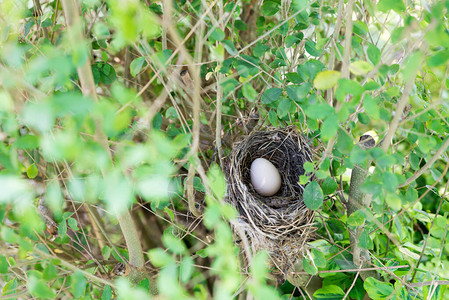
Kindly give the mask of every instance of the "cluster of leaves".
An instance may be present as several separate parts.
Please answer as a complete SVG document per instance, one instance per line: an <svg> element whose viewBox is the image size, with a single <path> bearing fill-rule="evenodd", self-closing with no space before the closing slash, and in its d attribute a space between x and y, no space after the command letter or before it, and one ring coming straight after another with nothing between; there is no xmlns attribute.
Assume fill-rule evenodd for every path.
<svg viewBox="0 0 449 300"><path fill-rule="evenodd" d="M141 1L79 1L84 28L68 27L63 12L64 1L7 1L0 2L2 29L0 57L0 270L2 294L10 297L31 296L50 299L58 296L142 299L154 288L165 298L228 299L246 292L260 299L313 297L319 299L363 298L366 292L372 299L443 296L446 290L442 285L411 286L415 283L449 279L447 168L441 154L447 160L449 43L448 22L449 0L423 7L416 1L382 0L376 5L369 1L295 1L264 0L260 7L257 1ZM317 237L302 260L304 272L321 278L321 288L311 292L287 283L276 289L268 282L267 253L255 254L248 269L244 267L229 224L237 215L235 210L223 202L226 188L220 158L245 131L247 118L256 114L261 127L297 125L317 151L317 160L303 166L316 179L305 187L304 203L317 213ZM157 270L156 280L146 278L133 288L125 278L111 278L115 263L128 261L129 255L115 216L132 207L147 261ZM371 203L348 216L346 206L350 185L350 171L355 168L369 169L369 175L361 188ZM383 139L395 123L395 116L400 116L391 146L366 149L358 143L358 138L369 130ZM353 247L366 252L378 277L361 278L354 264ZM89 61L98 99L84 92L78 70ZM191 177L196 201L205 205L203 217L192 220L186 195ZM185 66L193 77L196 65L202 88L198 98L189 91L192 82L179 80L179 71ZM356 245L351 245L350 232L362 228ZM223 138L221 146L213 144L215 131ZM401 112L396 109L405 100L412 105ZM199 118L194 119L195 101L200 101ZM306 174L298 179L302 185L310 181ZM81 31L83 40L72 39ZM202 141L195 151L195 139Z"/></svg>

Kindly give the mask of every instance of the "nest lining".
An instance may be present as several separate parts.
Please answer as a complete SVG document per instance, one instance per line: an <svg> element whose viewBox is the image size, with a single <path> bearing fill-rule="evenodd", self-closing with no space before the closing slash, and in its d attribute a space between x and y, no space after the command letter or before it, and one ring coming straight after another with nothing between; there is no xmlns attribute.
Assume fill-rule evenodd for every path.
<svg viewBox="0 0 449 300"><path fill-rule="evenodd" d="M308 209L301 198L305 187L298 183L300 175L305 175L303 164L307 161L312 161L312 152L305 139L291 127L286 129L275 129L262 132L255 132L242 141L235 145L229 159L227 174L228 184L227 201L237 208L240 218L232 225L240 227L235 232L244 231L248 238L254 251L265 249L269 251L273 263L284 278L304 249L305 245L314 229L313 225L314 212ZM280 189L275 195L267 197L257 193L251 183L250 169L252 162L257 158L264 158L270 161L279 171L282 181Z"/></svg>

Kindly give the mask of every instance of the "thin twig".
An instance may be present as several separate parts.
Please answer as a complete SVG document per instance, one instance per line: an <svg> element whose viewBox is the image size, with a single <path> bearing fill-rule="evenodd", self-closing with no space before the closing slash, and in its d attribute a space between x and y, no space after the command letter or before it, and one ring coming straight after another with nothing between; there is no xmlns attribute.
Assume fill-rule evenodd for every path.
<svg viewBox="0 0 449 300"><path fill-rule="evenodd" d="M386 271L388 269L394 269L411 267L408 265L401 265L397 266L380 267L364 268L351 269L335 270L328 270L318 271L318 274L325 273L333 273L352 272L364 272L382 270ZM308 273L304 271L301 271L297 272L292 272L292 274L308 274Z"/></svg>
<svg viewBox="0 0 449 300"><path fill-rule="evenodd" d="M449 138L447 138L447 139L434 155L424 166L414 173L411 177L407 179L405 183L399 186L399 188L407 186L413 182L432 166L435 162L446 150L449 146Z"/></svg>

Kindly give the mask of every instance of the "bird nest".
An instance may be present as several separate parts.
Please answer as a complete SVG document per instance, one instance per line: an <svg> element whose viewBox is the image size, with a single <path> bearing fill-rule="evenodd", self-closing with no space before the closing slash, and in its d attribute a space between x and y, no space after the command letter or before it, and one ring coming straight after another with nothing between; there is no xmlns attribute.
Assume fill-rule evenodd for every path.
<svg viewBox="0 0 449 300"><path fill-rule="evenodd" d="M302 164L308 161L312 162L312 151L304 137L297 133L294 128L289 128L255 132L233 146L233 150L229 157L228 167L226 171L228 186L226 201L233 205L237 210L239 214L238 220L232 224L234 230L240 237L247 257L261 249L267 250L270 254L271 262L274 267L273 274L280 280L284 280L295 264L303 254L306 244L314 230L313 224L314 212L307 208L302 197L304 186L299 184L299 176L306 174ZM264 158L271 162L280 172L282 183L278 192L272 196L262 196L256 192L251 183L250 169L252 162L257 158Z"/></svg>

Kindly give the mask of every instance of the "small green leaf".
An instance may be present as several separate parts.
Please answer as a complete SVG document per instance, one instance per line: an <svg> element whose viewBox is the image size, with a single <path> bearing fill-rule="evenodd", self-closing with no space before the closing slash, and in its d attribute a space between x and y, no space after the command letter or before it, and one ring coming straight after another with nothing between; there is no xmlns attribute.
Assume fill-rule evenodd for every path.
<svg viewBox="0 0 449 300"><path fill-rule="evenodd" d="M303 200L307 207L312 210L316 210L320 208L322 206L324 198L323 193L320 186L319 185L316 181L313 181L307 185L303 193Z"/></svg>
<svg viewBox="0 0 449 300"><path fill-rule="evenodd" d="M322 124L321 127L321 135L323 139L323 140L327 141L328 140L336 135L339 127L338 120L338 116L335 114L330 114L325 120Z"/></svg>
<svg viewBox="0 0 449 300"><path fill-rule="evenodd" d="M64 219L59 223L58 232L59 237L63 238L66 235L67 231L67 227L66 220Z"/></svg>
<svg viewBox="0 0 449 300"><path fill-rule="evenodd" d="M279 11L280 7L279 3L275 1L269 0L264 0L264 1L261 7L260 8L262 14L266 16L271 16L275 14Z"/></svg>
<svg viewBox="0 0 449 300"><path fill-rule="evenodd" d="M338 136L336 146L339 151L343 153L348 154L350 153L353 147L353 141L346 131L339 129L338 132Z"/></svg>
<svg viewBox="0 0 449 300"><path fill-rule="evenodd" d="M364 249L371 249L374 247L373 242L370 237L367 229L366 229L360 234L358 242L358 246Z"/></svg>
<svg viewBox="0 0 449 300"><path fill-rule="evenodd" d="M254 102L256 99L258 95L258 94L255 90L250 83L245 83L242 87L242 92L244 97L247 98L250 102Z"/></svg>
<svg viewBox="0 0 449 300"><path fill-rule="evenodd" d="M160 248L155 248L148 251L148 255L151 263L156 267L163 267L167 265L172 264L174 261L173 256L168 253L164 250Z"/></svg>
<svg viewBox="0 0 449 300"><path fill-rule="evenodd" d="M365 61L355 61L350 64L349 68L351 72L352 73L356 75L362 75L366 74L372 70L373 68L373 66L367 62Z"/></svg>
<svg viewBox="0 0 449 300"><path fill-rule="evenodd" d="M390 10L393 10L398 13L404 12L406 8L403 0L380 0L378 4L377 3L377 8L382 12L386 12Z"/></svg>
<svg viewBox="0 0 449 300"><path fill-rule="evenodd" d="M286 87L287 95L293 100L297 102L303 102L309 93L311 89L311 84L309 83L305 83L301 85L290 85ZM297 73L293 73L295 74L299 76Z"/></svg>
<svg viewBox="0 0 449 300"><path fill-rule="evenodd" d="M347 224L350 226L361 226L365 220L365 215L362 209L359 209L350 215L347 220Z"/></svg>
<svg viewBox="0 0 449 300"><path fill-rule="evenodd" d="M284 99L280 101L278 106L277 109L277 113L280 119L284 118L288 113L290 109L292 102L290 99Z"/></svg>
<svg viewBox="0 0 449 300"><path fill-rule="evenodd" d="M32 179L36 177L38 174L38 169L34 163L32 164L28 167L26 171L28 178Z"/></svg>
<svg viewBox="0 0 449 300"><path fill-rule="evenodd" d="M318 73L313 82L314 87L318 89L327 89L333 87L337 83L339 78L341 77L341 73L339 71L331 70L327 70L319 73Z"/></svg>
<svg viewBox="0 0 449 300"><path fill-rule="evenodd" d="M253 50L253 54L254 56L259 58L263 56L270 48L266 45L262 43L258 43L254 48Z"/></svg>
<svg viewBox="0 0 449 300"><path fill-rule="evenodd" d="M367 54L369 59L372 63L373 65L377 65L380 61L381 53L379 49L374 45L370 43L367 49Z"/></svg>
<svg viewBox="0 0 449 300"><path fill-rule="evenodd" d="M185 256L182 260L181 264L180 265L180 279L182 283L187 283L190 279L193 273L194 269L194 263L193 259L189 256Z"/></svg>
<svg viewBox="0 0 449 300"><path fill-rule="evenodd" d="M85 295L87 282L83 274L79 271L75 271L71 276L71 289L72 293L75 298L79 298Z"/></svg>
<svg viewBox="0 0 449 300"><path fill-rule="evenodd" d="M144 57L139 57L135 59L130 63L130 72L133 77L134 77L141 72L142 68L147 65L146 61Z"/></svg>
<svg viewBox="0 0 449 300"><path fill-rule="evenodd" d="M231 55L234 56L238 54L238 52L234 45L234 43L230 40L223 40L222 42L226 51Z"/></svg>
<svg viewBox="0 0 449 300"><path fill-rule="evenodd" d="M5 257L6 256L4 256L0 254L0 273L7 273L9 266L9 265Z"/></svg>
<svg viewBox="0 0 449 300"><path fill-rule="evenodd" d="M316 48L316 43L313 41L309 40L305 42L305 49L309 55L310 54L312 56L317 57L321 56L322 52L322 50Z"/></svg>
<svg viewBox="0 0 449 300"><path fill-rule="evenodd" d="M278 125L278 118L276 112L274 110L270 110L268 114L268 119L272 126L277 127Z"/></svg>
<svg viewBox="0 0 449 300"><path fill-rule="evenodd" d="M56 295L52 289L48 287L46 283L33 275L28 278L27 287L32 296L39 298L49 299L53 299L57 296Z"/></svg>
<svg viewBox="0 0 449 300"><path fill-rule="evenodd" d="M387 299L391 297L392 294L393 296L394 291L394 287L388 282L383 282L376 279L372 277L370 277L366 279L364 283L364 287L370 298L373 299L379 300L380 299Z"/></svg>
<svg viewBox="0 0 449 300"><path fill-rule="evenodd" d="M212 42L218 41L222 41L225 37L225 34L222 29L219 28L215 28L215 30L213 30L209 38Z"/></svg>
<svg viewBox="0 0 449 300"><path fill-rule="evenodd" d="M181 254L185 252L186 251L186 247L184 243L179 237L175 237L174 235L169 233L165 233L162 237L162 240L165 246L171 251L176 254Z"/></svg>
<svg viewBox="0 0 449 300"><path fill-rule="evenodd" d="M209 181L209 185L213 193L217 199L221 200L225 196L226 188L226 181L224 177L223 173L219 166L216 164L212 164L207 173L207 176Z"/></svg>
<svg viewBox="0 0 449 300"><path fill-rule="evenodd" d="M276 101L280 96L282 92L282 89L280 88L270 88L265 91L262 96L261 101L264 104L269 104Z"/></svg>
<svg viewBox="0 0 449 300"><path fill-rule="evenodd" d="M313 256L315 265L319 268L324 268L326 265L326 259L324 254L320 251L314 248L311 250L312 256Z"/></svg>
<svg viewBox="0 0 449 300"><path fill-rule="evenodd" d="M313 295L315 300L338 300L342 299L345 295L345 293L339 286L335 285L327 285L315 291Z"/></svg>
<svg viewBox="0 0 449 300"><path fill-rule="evenodd" d="M303 267L304 271L311 275L316 275L318 270L317 269L313 264L309 263L309 261L305 258L303 258Z"/></svg>
<svg viewBox="0 0 449 300"><path fill-rule="evenodd" d="M70 228L76 231L77 229L78 231L78 227L77 224L78 226L77 220L71 217L70 216L67 220L67 222Z"/></svg>
<svg viewBox="0 0 449 300"><path fill-rule="evenodd" d="M323 191L324 196L325 195L329 195L333 193L337 190L338 186L336 182L331 178L330 177L326 177L321 186Z"/></svg>
<svg viewBox="0 0 449 300"><path fill-rule="evenodd" d="M34 135L23 135L25 136L20 136L14 144L18 149L24 149L28 150L38 148L39 146L39 137Z"/></svg>
<svg viewBox="0 0 449 300"><path fill-rule="evenodd" d="M110 286L108 285L106 285L103 290L102 296L102 300L108 300L112 299L112 290Z"/></svg>
<svg viewBox="0 0 449 300"><path fill-rule="evenodd" d="M310 105L305 109L305 113L309 118L316 119L323 119L330 115L334 113L335 109L328 104L324 102L322 103L314 104Z"/></svg>
<svg viewBox="0 0 449 300"><path fill-rule="evenodd" d="M427 63L429 67L436 67L445 64L449 58L449 50L444 50L439 52L438 52L432 56L431 56L427 59Z"/></svg>

